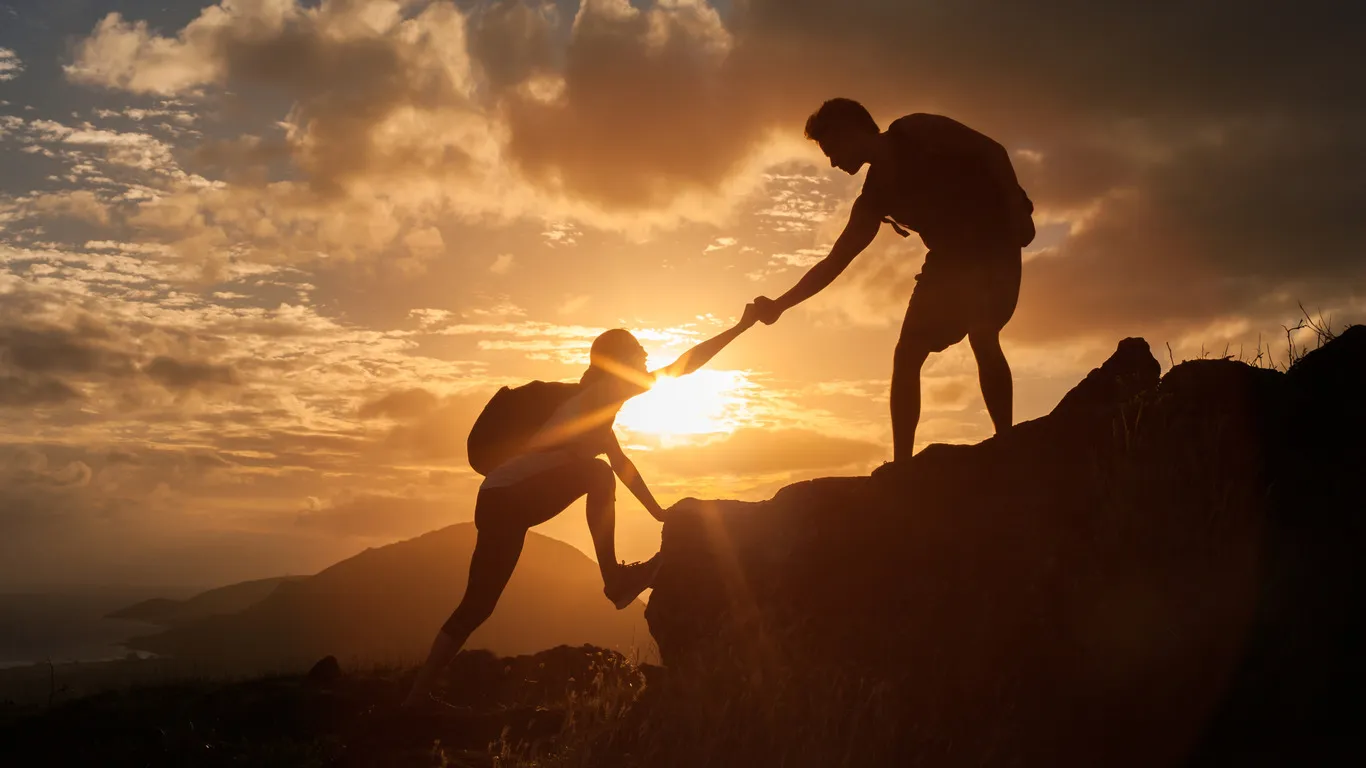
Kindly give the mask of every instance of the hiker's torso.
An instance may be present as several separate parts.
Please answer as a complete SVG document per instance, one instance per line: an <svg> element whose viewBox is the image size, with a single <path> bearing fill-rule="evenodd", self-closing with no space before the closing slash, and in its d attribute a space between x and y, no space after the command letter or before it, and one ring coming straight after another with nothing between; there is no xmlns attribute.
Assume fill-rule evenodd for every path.
<svg viewBox="0 0 1366 768"><path fill-rule="evenodd" d="M503 487L522 481L571 458L590 458L603 454L616 441L612 426L618 411L629 394L609 379L594 385L585 386L582 391L566 400L527 443L527 450L498 466L483 481L481 488Z"/></svg>
<svg viewBox="0 0 1366 768"><path fill-rule="evenodd" d="M1022 247L1033 238L1032 204L1018 182L1007 152L999 143L945 116L919 113L897 119L887 129L891 157L869 166L859 201L878 216L887 217L918 234L928 249L973 250L1003 246Z"/></svg>

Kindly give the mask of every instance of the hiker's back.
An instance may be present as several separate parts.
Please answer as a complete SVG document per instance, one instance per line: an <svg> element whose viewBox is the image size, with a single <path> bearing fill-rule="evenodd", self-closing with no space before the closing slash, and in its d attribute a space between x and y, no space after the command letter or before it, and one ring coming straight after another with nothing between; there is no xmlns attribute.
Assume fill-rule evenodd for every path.
<svg viewBox="0 0 1366 768"><path fill-rule="evenodd" d="M889 167L870 167L863 191L873 196L894 220L919 232L929 248L960 244L966 240L996 240L1022 246L1033 240L1032 203L1019 185L1008 154L1002 145L985 135L949 117L918 112L893 121L886 130L892 142L892 161Z"/></svg>

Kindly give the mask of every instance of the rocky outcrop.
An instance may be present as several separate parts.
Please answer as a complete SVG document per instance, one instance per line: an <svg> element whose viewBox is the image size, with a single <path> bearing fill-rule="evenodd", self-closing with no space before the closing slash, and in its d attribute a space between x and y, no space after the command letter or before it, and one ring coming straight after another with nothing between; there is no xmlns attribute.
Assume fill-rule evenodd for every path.
<svg viewBox="0 0 1366 768"><path fill-rule="evenodd" d="M1129 338L1047 415L973 446L930 446L904 466L890 465L868 477L829 478L797 484L760 503L687 500L672 508L662 536L664 565L645 613L671 677L681 671L708 680L834 674L874 686L900 729L893 749L936 765L1250 765L1337 764L1343 753L1363 749L1355 735L1366 723L1366 627L1366 532L1366 327L1353 327L1283 373L1224 359L1177 364L1164 378L1144 341Z"/></svg>

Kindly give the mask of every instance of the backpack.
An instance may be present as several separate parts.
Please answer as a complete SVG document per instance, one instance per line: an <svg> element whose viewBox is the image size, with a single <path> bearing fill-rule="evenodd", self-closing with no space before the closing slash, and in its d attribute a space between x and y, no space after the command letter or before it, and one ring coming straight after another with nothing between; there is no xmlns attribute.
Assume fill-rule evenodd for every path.
<svg viewBox="0 0 1366 768"><path fill-rule="evenodd" d="M503 463L521 453L530 439L567 400L582 391L579 383L548 382L536 380L515 388L501 387L485 406L473 425L467 440L467 453L471 467L482 475L487 475Z"/></svg>

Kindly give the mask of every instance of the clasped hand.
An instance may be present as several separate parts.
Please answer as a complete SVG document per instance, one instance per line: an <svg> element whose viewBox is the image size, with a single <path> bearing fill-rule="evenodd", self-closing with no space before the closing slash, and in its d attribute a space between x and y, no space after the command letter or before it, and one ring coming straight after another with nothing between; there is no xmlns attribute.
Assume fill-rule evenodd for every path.
<svg viewBox="0 0 1366 768"><path fill-rule="evenodd" d="M742 328L748 328L757 322L762 322L767 325L774 324L782 314L782 310L776 301L765 296L760 296L746 306L739 324Z"/></svg>

